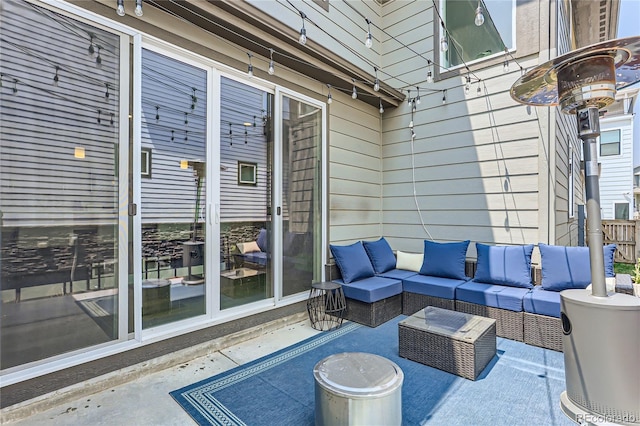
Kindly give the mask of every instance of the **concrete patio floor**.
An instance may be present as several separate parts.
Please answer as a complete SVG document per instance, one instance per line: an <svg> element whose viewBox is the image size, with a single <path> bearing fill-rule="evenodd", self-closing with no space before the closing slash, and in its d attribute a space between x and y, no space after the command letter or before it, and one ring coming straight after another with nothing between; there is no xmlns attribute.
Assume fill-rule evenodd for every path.
<svg viewBox="0 0 640 426"><path fill-rule="evenodd" d="M246 363L320 333L311 327L308 319L273 330L269 330L257 337L237 343L204 356L188 360L181 360L180 364L163 370L151 372L121 385L109 386L98 392L92 393L91 389L99 388L101 384L82 383L75 386L80 388L87 387L87 394L80 398L57 401L54 406L30 416L4 422L11 425L47 426L78 425L88 426L99 425L182 425L195 424L191 418L170 396L169 392ZM22 412L28 412L28 403L23 407ZM96 383L105 379L96 377Z"/></svg>

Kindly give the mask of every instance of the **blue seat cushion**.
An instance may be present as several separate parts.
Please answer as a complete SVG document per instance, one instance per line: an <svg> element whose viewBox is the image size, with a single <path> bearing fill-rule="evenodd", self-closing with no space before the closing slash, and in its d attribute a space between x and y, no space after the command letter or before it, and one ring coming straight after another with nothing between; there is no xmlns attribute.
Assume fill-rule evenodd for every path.
<svg viewBox="0 0 640 426"><path fill-rule="evenodd" d="M344 246L330 245L330 249L337 265L340 271L342 280L346 283L366 278L373 277L375 274L373 267L361 241L359 241L353 244Z"/></svg>
<svg viewBox="0 0 640 426"><path fill-rule="evenodd" d="M396 268L396 259L390 246L384 237L383 237L376 241L364 241L363 244L366 252L370 260L376 274L380 274Z"/></svg>
<svg viewBox="0 0 640 426"><path fill-rule="evenodd" d="M245 261L260 265L261 266L266 266L268 259L268 253L260 252L250 252L238 256L242 257Z"/></svg>
<svg viewBox="0 0 640 426"><path fill-rule="evenodd" d="M342 284L343 290L345 297L368 303L371 303L391 297L402 293L402 281L376 276L346 283L342 280L333 280L336 282Z"/></svg>
<svg viewBox="0 0 640 426"><path fill-rule="evenodd" d="M545 290L560 291L566 289L579 289L584 288L591 283L590 257L588 247L571 247L550 245L539 243L541 258L542 286ZM605 276L614 276L613 265L614 262L615 244L611 244L603 247Z"/></svg>
<svg viewBox="0 0 640 426"><path fill-rule="evenodd" d="M460 242L446 243L439 243L427 240L424 240L424 257L423 264L420 270L420 274L430 276L458 279L462 280L466 279L465 270L465 264L467 248L470 242L469 240Z"/></svg>
<svg viewBox="0 0 640 426"><path fill-rule="evenodd" d="M525 288L533 288L531 276L531 257L534 245L512 246L492 246L476 243L478 257L477 264L477 269L474 277L474 281L479 282Z"/></svg>
<svg viewBox="0 0 640 426"><path fill-rule="evenodd" d="M267 230L263 228L260 230L256 239L256 242L258 246L262 252L268 252L269 250L268 239Z"/></svg>
<svg viewBox="0 0 640 426"><path fill-rule="evenodd" d="M407 278L403 280L403 291L441 298L445 299L454 300L456 287L466 282L467 279L463 280L439 277L420 275L415 275L415 276Z"/></svg>
<svg viewBox="0 0 640 426"><path fill-rule="evenodd" d="M386 278L389 278L401 280L418 275L417 272L405 270L403 269L392 269L390 270L385 272L378 275L378 276Z"/></svg>
<svg viewBox="0 0 640 426"><path fill-rule="evenodd" d="M457 300L502 309L519 312L523 311L523 298L531 290L525 288L513 287L475 282L471 280L457 287L455 296Z"/></svg>
<svg viewBox="0 0 640 426"><path fill-rule="evenodd" d="M560 292L554 291L549 291L545 290L539 286L536 286L532 291L526 294L523 300L523 305L524 311L529 313L554 317L560 318L561 306L561 301Z"/></svg>

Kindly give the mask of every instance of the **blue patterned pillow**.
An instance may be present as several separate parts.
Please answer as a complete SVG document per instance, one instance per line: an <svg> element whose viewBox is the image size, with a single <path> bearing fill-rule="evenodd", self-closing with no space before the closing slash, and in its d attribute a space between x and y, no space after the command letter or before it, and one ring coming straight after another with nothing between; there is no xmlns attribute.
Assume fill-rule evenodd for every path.
<svg viewBox="0 0 640 426"><path fill-rule="evenodd" d="M420 274L424 275L448 278L459 279L463 280L467 278L465 274L465 264L467 248L470 242L469 240L451 243L440 243L424 240L424 258L422 266L420 270Z"/></svg>
<svg viewBox="0 0 640 426"><path fill-rule="evenodd" d="M477 269L474 277L474 281L479 282L516 287L529 288L533 288L531 277L531 257L534 245L514 246L492 246L476 243L478 257L477 262Z"/></svg>
<svg viewBox="0 0 640 426"><path fill-rule="evenodd" d="M588 247L570 247L550 245L539 243L540 250L542 261L542 287L547 290L558 291L574 288L584 288L591 283L590 257ZM614 243L603 247L604 263L605 276L614 276L613 263L613 259L616 246Z"/></svg>
<svg viewBox="0 0 640 426"><path fill-rule="evenodd" d="M359 241L351 245L343 246L330 245L330 249L341 274L342 279L346 284L361 279L372 277L375 275L373 267L361 241Z"/></svg>
<svg viewBox="0 0 640 426"><path fill-rule="evenodd" d="M366 252L372 264L374 270L376 274L380 274L396 268L396 259L390 246L384 237L383 237L376 241L371 242L369 241L364 241L363 244Z"/></svg>

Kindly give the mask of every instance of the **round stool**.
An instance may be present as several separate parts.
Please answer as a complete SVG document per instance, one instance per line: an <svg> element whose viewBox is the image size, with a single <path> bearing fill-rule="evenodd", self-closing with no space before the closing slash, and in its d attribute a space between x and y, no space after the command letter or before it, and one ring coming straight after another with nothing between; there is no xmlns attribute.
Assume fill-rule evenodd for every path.
<svg viewBox="0 0 640 426"><path fill-rule="evenodd" d="M170 294L171 282L166 279L149 279L147 280L143 280L142 285L142 292L143 300L142 304L143 308L143 314L149 314L161 312L169 312L171 305Z"/></svg>
<svg viewBox="0 0 640 426"><path fill-rule="evenodd" d="M338 328L342 325L344 313L346 309L346 301L341 284L333 282L321 282L319 283L312 283L307 303L307 309L312 327L317 330L326 331L334 328Z"/></svg>
<svg viewBox="0 0 640 426"><path fill-rule="evenodd" d="M334 354L322 360L316 364L313 371L315 382L315 425L378 425L389 426L402 424L402 414L401 391L404 375L399 366L390 360L374 354L356 352Z"/></svg>

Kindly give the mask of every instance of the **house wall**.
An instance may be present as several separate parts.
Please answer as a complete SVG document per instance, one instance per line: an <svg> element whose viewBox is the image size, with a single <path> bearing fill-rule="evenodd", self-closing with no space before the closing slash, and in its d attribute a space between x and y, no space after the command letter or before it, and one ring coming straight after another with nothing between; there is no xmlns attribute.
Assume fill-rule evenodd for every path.
<svg viewBox="0 0 640 426"><path fill-rule="evenodd" d="M608 156L598 156L598 160L601 164L600 185L600 199L602 219L615 219L615 214L614 207L615 203L629 203L629 219L633 218L633 115L627 115L612 117L603 117L600 121L600 131L620 129L621 137L620 155Z"/></svg>

